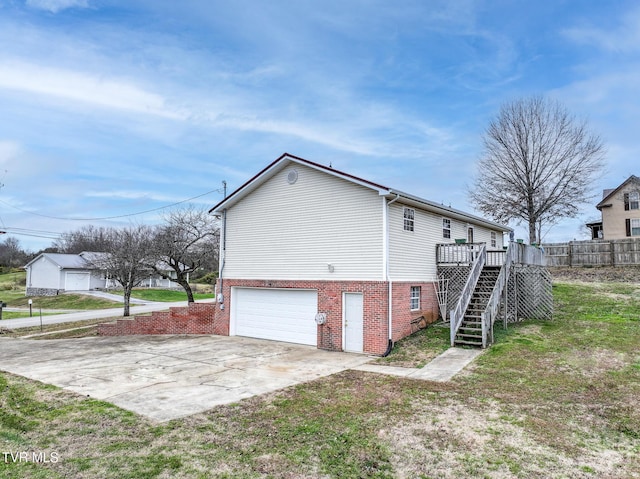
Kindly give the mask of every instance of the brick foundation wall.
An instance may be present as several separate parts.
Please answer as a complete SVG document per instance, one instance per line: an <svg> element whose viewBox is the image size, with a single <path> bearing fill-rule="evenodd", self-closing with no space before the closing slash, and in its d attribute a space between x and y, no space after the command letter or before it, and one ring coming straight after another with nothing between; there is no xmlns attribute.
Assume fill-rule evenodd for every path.
<svg viewBox="0 0 640 479"><path fill-rule="evenodd" d="M98 324L98 334L105 336L140 335L167 334L215 334L216 312L216 303L191 303L185 307L172 307L168 311L154 312L149 316L138 316L132 319L120 319L113 323Z"/></svg>
<svg viewBox="0 0 640 479"><path fill-rule="evenodd" d="M223 279L224 309L216 311L216 334L229 335L231 288L236 287L248 287L314 289L318 291L318 311L326 314L327 321L324 325L318 326L317 341L317 348L342 352L342 330L343 292L363 293L364 353L382 355L388 348L388 283L371 281L334 281L282 280L249 280ZM412 333L411 321L422 314L438 316L438 304L433 283L405 282L393 284L393 340L396 341L405 337ZM421 286L421 311L410 311L410 286ZM219 291L219 283L215 290Z"/></svg>
<svg viewBox="0 0 640 479"><path fill-rule="evenodd" d="M314 289L318 291L318 311L326 314L326 324L318 326L317 341L317 348L336 351L342 351L342 292L354 292L363 293L364 325L364 352L374 354L381 354L386 351L388 338L387 305L387 282L341 281L275 280L247 280L223 279L223 292L225 300L225 310L217 310L217 320L220 330L219 334L229 334L231 291L232 287L294 288L299 289Z"/></svg>
<svg viewBox="0 0 640 479"><path fill-rule="evenodd" d="M396 341L409 335L417 329L411 324L414 319L424 316L428 323L434 322L438 319L439 309L434 283L406 282L394 282L393 287L393 340ZM410 295L412 286L418 286L421 288L420 301L420 309L412 311L410 305Z"/></svg>

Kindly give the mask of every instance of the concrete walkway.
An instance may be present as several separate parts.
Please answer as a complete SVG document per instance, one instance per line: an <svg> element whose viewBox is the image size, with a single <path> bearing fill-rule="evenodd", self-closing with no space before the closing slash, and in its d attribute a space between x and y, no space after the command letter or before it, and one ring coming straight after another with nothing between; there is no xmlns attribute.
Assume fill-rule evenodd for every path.
<svg viewBox="0 0 640 479"><path fill-rule="evenodd" d="M483 352L481 349L465 349L452 347L434 359L422 368L407 368L388 366L373 364L365 364L352 369L363 371L404 377L415 379L443 382L449 381Z"/></svg>
<svg viewBox="0 0 640 479"><path fill-rule="evenodd" d="M46 325L105 318L123 318L123 306L114 308L95 310L88 310L80 312L42 316L42 324ZM187 300L178 302L158 302L135 306L130 306L130 313L131 317L141 314L157 311L167 310L171 307L183 307L187 305ZM34 311L34 317L10 319L0 321L0 328L12 329L16 329L36 326L40 326L40 319L39 312ZM206 299L197 301L198 303L205 302L215 302L215 299Z"/></svg>

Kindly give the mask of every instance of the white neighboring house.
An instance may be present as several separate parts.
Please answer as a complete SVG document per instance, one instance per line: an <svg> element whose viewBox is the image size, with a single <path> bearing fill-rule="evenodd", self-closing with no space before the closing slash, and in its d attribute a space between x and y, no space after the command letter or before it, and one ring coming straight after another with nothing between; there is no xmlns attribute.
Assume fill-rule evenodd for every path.
<svg viewBox="0 0 640 479"><path fill-rule="evenodd" d="M104 271L96 268L91 262L98 256L108 253L84 252L78 254L42 253L25 265L26 274L26 296L53 296L63 292L76 291L86 291L98 289L117 289L120 285L108 277ZM176 283L151 272L148 278L141 283L141 287L170 288L181 287ZM174 271L166 270L172 279L176 276Z"/></svg>

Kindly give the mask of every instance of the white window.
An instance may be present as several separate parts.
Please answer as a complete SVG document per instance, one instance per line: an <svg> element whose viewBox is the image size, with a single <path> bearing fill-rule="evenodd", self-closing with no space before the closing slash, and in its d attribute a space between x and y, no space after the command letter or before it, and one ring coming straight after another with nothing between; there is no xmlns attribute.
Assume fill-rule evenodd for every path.
<svg viewBox="0 0 640 479"><path fill-rule="evenodd" d="M414 226L415 210L411 208L406 208L405 206L403 215L404 219L404 230L407 231L414 231Z"/></svg>
<svg viewBox="0 0 640 479"><path fill-rule="evenodd" d="M640 193L638 192L630 192L629 195L629 209L631 210L635 210L640 209Z"/></svg>
<svg viewBox="0 0 640 479"><path fill-rule="evenodd" d="M640 236L640 219L631 219L630 223L631 229L631 236Z"/></svg>
<svg viewBox="0 0 640 479"><path fill-rule="evenodd" d="M411 287L410 296L410 309L413 310L419 310L420 308L420 299L421 287L419 286L413 286Z"/></svg>
<svg viewBox="0 0 640 479"><path fill-rule="evenodd" d="M492 231L491 232L490 241L491 247L496 248L497 246L497 237L496 232Z"/></svg>
<svg viewBox="0 0 640 479"><path fill-rule="evenodd" d="M446 218L443 218L442 223L443 233L442 231L443 238L450 239L451 237L451 220Z"/></svg>

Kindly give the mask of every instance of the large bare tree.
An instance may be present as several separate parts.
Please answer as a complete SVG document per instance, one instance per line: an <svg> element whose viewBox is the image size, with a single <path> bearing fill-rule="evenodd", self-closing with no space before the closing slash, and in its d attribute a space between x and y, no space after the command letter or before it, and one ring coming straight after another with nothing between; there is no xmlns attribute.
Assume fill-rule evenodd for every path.
<svg viewBox="0 0 640 479"><path fill-rule="evenodd" d="M97 227L93 225L85 225L77 230L63 233L60 238L52 243L52 248L61 253L66 253L77 254L85 251L96 252L105 252L109 247L109 241L111 233L110 229L106 227Z"/></svg>
<svg viewBox="0 0 640 479"><path fill-rule="evenodd" d="M104 228L105 252L84 257L96 268L106 272L109 278L122 286L124 294L124 316L130 316L130 300L132 289L140 284L149 274L148 264L150 251L152 250L152 230L147 226L139 225L119 229L113 228Z"/></svg>
<svg viewBox="0 0 640 479"><path fill-rule="evenodd" d="M189 277L205 265L210 265L217 262L217 246L219 239L219 229L217 221L205 210L190 205L180 209L172 210L164 216L165 224L156 227L153 239L153 251L149 267L166 279L170 279L181 285L186 292L188 302L194 302L193 294L189 281ZM174 277L169 276L168 271L174 272Z"/></svg>
<svg viewBox="0 0 640 479"><path fill-rule="evenodd" d="M507 223L512 220L528 224L530 243L540 243L542 226L549 227L562 219L577 216L581 205L593 198L590 188L597 175L603 168L605 151L601 138L589 130L585 121L579 120L558 102L539 96L534 96L505 103L496 118L491 121L483 137L484 151L478 165L478 172L469 193L477 208L497 221Z"/></svg>

